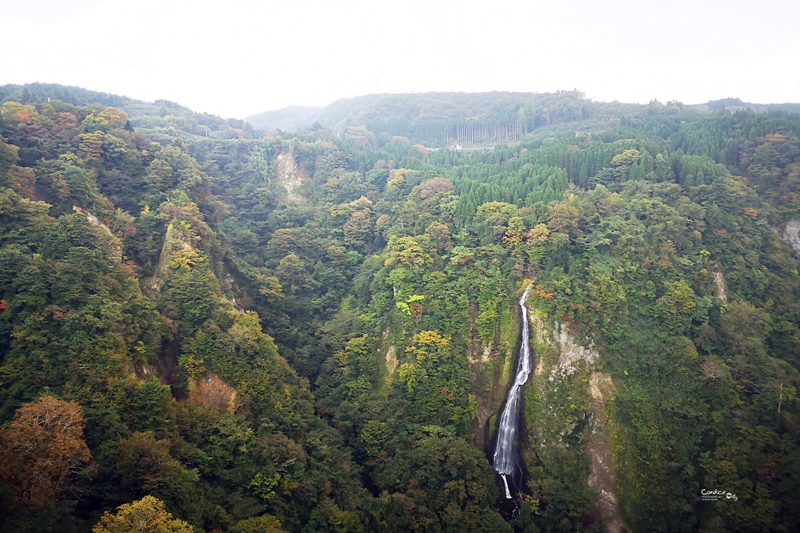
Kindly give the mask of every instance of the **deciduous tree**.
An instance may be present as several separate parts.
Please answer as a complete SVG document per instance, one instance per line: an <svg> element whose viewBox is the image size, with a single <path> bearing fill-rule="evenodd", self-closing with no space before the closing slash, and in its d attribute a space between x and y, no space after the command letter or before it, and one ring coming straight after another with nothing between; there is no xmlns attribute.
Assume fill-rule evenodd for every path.
<svg viewBox="0 0 800 533"><path fill-rule="evenodd" d="M18 408L11 426L0 433L0 449L4 450L0 457L0 476L15 491L18 503L35 507L43 507L59 498L73 487L75 479L85 467L92 456L83 438L84 421L81 408L77 403L63 401L51 396L42 396L36 401Z"/></svg>
<svg viewBox="0 0 800 533"><path fill-rule="evenodd" d="M174 518L172 514L166 511L164 503L156 498L148 495L139 500L120 506L115 514L105 513L98 524L92 529L93 533L194 533L194 528L187 522L180 519Z"/></svg>

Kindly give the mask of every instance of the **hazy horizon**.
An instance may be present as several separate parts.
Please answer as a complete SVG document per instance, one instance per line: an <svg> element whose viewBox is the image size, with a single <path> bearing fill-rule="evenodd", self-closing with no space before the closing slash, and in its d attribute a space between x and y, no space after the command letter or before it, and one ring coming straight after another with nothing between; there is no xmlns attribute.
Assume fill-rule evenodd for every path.
<svg viewBox="0 0 800 533"><path fill-rule="evenodd" d="M800 10L787 0L765 0L755 12L744 2L673 2L668 9L621 0L600 5L586 0L571 3L568 10L552 0L524 3L506 1L490 4L414 0L401 6L355 0L334 3L308 0L287 4L270 1L254 6L235 0L221 8L179 0L165 4L150 0L105 4L95 0L77 0L68 7L54 0L33 0L24 5L1 0L7 21L0 42L6 52L0 84L41 82L68 85L150 101L167 98L199 112L239 118L292 106L322 107L340 99L383 93L465 92L548 92L577 89L593 100L633 103L676 100L691 105L731 97L754 103L786 103L800 100L800 72L790 67L800 60L800 49L793 44L793 20Z"/></svg>

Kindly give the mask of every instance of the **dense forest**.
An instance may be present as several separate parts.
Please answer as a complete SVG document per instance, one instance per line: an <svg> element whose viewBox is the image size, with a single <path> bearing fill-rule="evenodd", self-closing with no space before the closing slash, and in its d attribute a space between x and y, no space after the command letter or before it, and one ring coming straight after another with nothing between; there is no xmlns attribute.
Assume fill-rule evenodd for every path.
<svg viewBox="0 0 800 533"><path fill-rule="evenodd" d="M0 530L16 532L269 531L795 531L800 529L800 398L800 117L782 111L748 108L730 100L700 109L674 103L637 106L588 102L577 91L536 96L542 107L514 108L507 92L471 96L470 150L447 150L451 120L435 98L412 120L381 97L351 115L342 131L320 119L292 133L260 131L246 122L201 115L168 101L149 103L67 87L34 84L0 88ZM535 371L524 389L520 446L525 472L510 512L491 461L497 425L520 342L519 296L530 284L529 311Z"/></svg>
<svg viewBox="0 0 800 533"><path fill-rule="evenodd" d="M744 102L737 98L728 98L697 105L687 105L674 101L662 104L655 100L647 105L592 101L578 90L553 93L526 93L512 92L464 93L375 94L337 101L324 108L292 106L280 110L263 112L247 117L247 122L260 129L292 131L323 124L339 137L357 135L362 126L383 144L396 136L408 138L411 142L439 148L469 147L522 141L527 135L542 127L564 125L567 131L600 132L617 125L622 118L635 119L641 115L663 112L664 107L673 108L672 113L685 110L696 112L749 110L761 112L786 111L800 113L800 104L757 104Z"/></svg>

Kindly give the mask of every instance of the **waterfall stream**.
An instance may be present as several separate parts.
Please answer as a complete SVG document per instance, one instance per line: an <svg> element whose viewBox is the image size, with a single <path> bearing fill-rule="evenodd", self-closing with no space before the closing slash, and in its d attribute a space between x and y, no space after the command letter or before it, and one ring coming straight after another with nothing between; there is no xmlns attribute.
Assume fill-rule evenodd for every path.
<svg viewBox="0 0 800 533"><path fill-rule="evenodd" d="M506 499L512 499L508 481L508 476L513 474L518 462L517 437L519 422L518 412L522 387L529 378L532 366L529 339L529 328L527 310L525 304L532 286L529 284L519 301L522 314L522 329L521 334L522 340L517 359L517 370L514 382L508 392L504 408L501 415L493 463L494 470L503 477Z"/></svg>

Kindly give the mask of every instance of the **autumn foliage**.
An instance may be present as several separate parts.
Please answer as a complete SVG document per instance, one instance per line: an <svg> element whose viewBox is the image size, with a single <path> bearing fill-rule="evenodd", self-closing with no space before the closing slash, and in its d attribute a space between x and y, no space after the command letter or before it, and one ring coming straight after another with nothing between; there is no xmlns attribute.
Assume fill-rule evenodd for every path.
<svg viewBox="0 0 800 533"><path fill-rule="evenodd" d="M0 458L0 477L15 491L18 503L35 507L42 507L58 499L62 494L70 489L75 478L84 468L90 457L90 452L83 438L84 422L81 408L77 403L63 401L51 396L42 396L36 401L18 408L11 426L0 433L0 449L4 450Z"/></svg>
<svg viewBox="0 0 800 533"><path fill-rule="evenodd" d="M190 524L183 520L174 518L172 514L166 511L164 503L156 498L148 495L139 500L120 506L116 514L105 513L98 524L92 529L93 533L191 533L195 530Z"/></svg>
<svg viewBox="0 0 800 533"><path fill-rule="evenodd" d="M236 393L235 389L228 385L218 376L212 373L208 373L207 375L197 380L192 389L189 397L190 401L195 402L220 411L228 411L233 412L236 407Z"/></svg>

